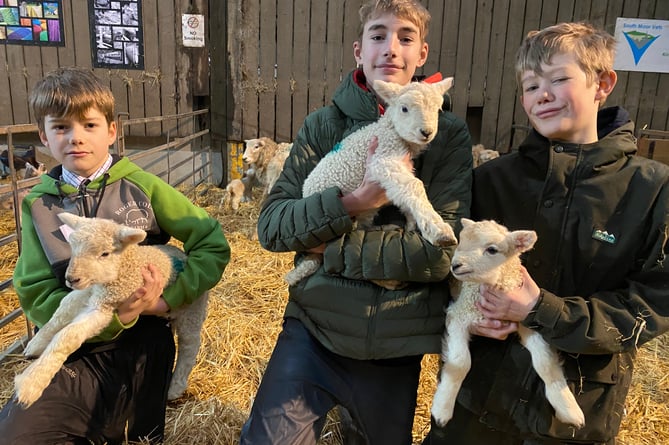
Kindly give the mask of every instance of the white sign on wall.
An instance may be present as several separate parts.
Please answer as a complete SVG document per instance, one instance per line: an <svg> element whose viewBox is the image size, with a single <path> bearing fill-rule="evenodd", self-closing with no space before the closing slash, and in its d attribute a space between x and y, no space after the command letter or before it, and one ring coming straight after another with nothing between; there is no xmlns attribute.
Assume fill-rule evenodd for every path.
<svg viewBox="0 0 669 445"><path fill-rule="evenodd" d="M617 50L614 65L615 70L637 71L646 72L669 73L669 21L661 20L626 18L617 18L614 37L617 41Z"/></svg>
<svg viewBox="0 0 669 445"><path fill-rule="evenodd" d="M182 14L182 38L183 46L188 47L205 47L204 15L196 14Z"/></svg>

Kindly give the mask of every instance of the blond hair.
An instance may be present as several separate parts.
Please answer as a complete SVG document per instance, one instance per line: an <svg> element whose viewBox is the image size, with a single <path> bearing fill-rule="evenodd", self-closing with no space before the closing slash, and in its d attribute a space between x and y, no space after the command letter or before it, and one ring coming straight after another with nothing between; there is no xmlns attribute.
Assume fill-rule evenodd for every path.
<svg viewBox="0 0 669 445"><path fill-rule="evenodd" d="M35 84L31 92L29 102L31 108L37 121L38 128L44 132L45 116L52 116L60 118L75 116L83 120L87 111L94 108L101 112L109 125L114 119L114 108L115 104L114 97L109 87L103 84L90 69L75 67L62 67L49 73Z"/></svg>
<svg viewBox="0 0 669 445"><path fill-rule="evenodd" d="M429 29L429 24L431 16L428 10L419 2L415 0L369 0L362 5L359 10L360 21L359 34L359 38L362 38L365 25L370 21L384 14L390 13L399 18L410 22L414 24L418 27L422 43L426 39Z"/></svg>
<svg viewBox="0 0 669 445"><path fill-rule="evenodd" d="M539 74L543 73L540 65L550 63L552 57L557 54L572 53L578 64L585 73L587 80L591 83L595 81L600 73L612 71L616 44L615 38L605 31L584 22L576 23L561 23L536 31L530 31L521 45L517 53L515 66L518 85L520 86L522 73L529 70Z"/></svg>

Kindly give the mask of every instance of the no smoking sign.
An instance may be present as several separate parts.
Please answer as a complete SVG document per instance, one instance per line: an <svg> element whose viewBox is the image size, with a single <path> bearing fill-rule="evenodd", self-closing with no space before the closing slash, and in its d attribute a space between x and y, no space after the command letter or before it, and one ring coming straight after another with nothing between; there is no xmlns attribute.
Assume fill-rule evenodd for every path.
<svg viewBox="0 0 669 445"><path fill-rule="evenodd" d="M182 14L182 38L183 46L188 47L205 47L204 21L204 16L199 14Z"/></svg>

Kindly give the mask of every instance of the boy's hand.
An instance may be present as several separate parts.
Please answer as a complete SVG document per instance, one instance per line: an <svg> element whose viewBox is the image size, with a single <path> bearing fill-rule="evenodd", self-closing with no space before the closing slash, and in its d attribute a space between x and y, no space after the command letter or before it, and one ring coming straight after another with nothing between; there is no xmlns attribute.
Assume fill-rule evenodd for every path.
<svg viewBox="0 0 669 445"><path fill-rule="evenodd" d="M486 285L482 285L480 290L481 294L481 299L477 302L477 306L485 318L510 321L519 322L525 319L536 304L540 295L540 289L524 267L521 266L523 283L519 288L504 292L500 290Z"/></svg>
<svg viewBox="0 0 669 445"><path fill-rule="evenodd" d="M511 333L517 331L519 322L525 319L536 304L540 294L540 289L524 267L521 267L523 283L519 288L506 292L484 285L480 286L481 298L475 305L485 318L470 329L471 334L503 340Z"/></svg>
<svg viewBox="0 0 669 445"><path fill-rule="evenodd" d="M470 328L470 334L501 340L505 340L508 336L510 334L518 330L518 323L495 319L484 318L484 319L474 324Z"/></svg>
<svg viewBox="0 0 669 445"><path fill-rule="evenodd" d="M120 321L124 324L128 324L142 314L147 315L158 315L163 314L169 311L169 307L163 298L161 298L164 280L161 273L155 266L150 264L142 270L142 274L144 281L143 286L138 289L123 303L117 309L117 313Z"/></svg>

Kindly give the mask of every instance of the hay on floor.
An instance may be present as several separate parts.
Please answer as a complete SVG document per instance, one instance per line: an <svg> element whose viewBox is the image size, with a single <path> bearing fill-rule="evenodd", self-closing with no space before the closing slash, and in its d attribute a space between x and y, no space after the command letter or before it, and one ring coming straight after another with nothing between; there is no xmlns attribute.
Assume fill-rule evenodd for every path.
<svg viewBox="0 0 669 445"><path fill-rule="evenodd" d="M187 392L181 399L169 404L167 414L166 445L200 444L217 445L237 445L239 435L279 331L288 290L282 276L292 267L292 253L277 254L263 250L255 239L255 224L259 211L257 194L253 203L242 203L238 212L234 214L224 205L223 190L208 185L186 193L220 222L232 248L232 257L221 281L211 292L210 306L198 362L191 376ZM622 445L655 445L669 442L669 337L663 336L640 349L634 378L618 443ZM437 356L424 357L413 435L414 444L419 444L429 429L429 415L432 396L436 382ZM0 365L0 405L11 396L13 376L27 364L19 355ZM0 332L0 347L5 347L25 333L25 322L21 319ZM337 445L342 443L338 433L336 416L330 417L320 444ZM0 277L11 276L16 254L9 249L0 252ZM16 297L11 290L6 290L0 300L0 314L7 313L17 306Z"/></svg>

